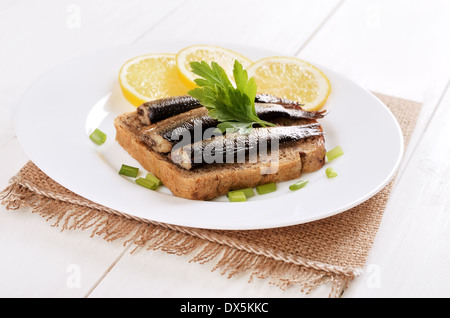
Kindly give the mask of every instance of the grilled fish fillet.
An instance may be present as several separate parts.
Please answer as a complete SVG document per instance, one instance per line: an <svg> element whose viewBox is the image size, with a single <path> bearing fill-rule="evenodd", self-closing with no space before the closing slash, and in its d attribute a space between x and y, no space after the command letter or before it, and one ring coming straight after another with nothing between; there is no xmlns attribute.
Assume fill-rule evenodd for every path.
<svg viewBox="0 0 450 318"><path fill-rule="evenodd" d="M204 107L200 107L163 120L151 125L146 129L141 132L143 142L156 151L163 153L167 153L171 151L174 144L181 142L185 143L189 138L189 143L193 143L202 140L206 130L210 128L216 127L219 122L208 115L208 110ZM276 120L280 118L301 119L317 119L325 117L324 111L316 112L306 111L300 108L287 108L279 104L261 103L255 103L255 109L258 117L264 120Z"/></svg>
<svg viewBox="0 0 450 318"><path fill-rule="evenodd" d="M142 131L150 127L141 123L136 111L119 116L115 119L116 139L121 146L147 170L159 178L166 187L170 189L175 196L196 200L210 200L225 194L229 191L252 187L272 182L280 182L299 178L303 173L316 171L323 167L325 160L325 144L323 135L314 136L284 145L280 145L277 171L272 173L271 169L271 163L261 161L251 162L247 160L242 163L221 163L205 165L193 170L186 170L173 163L168 155L157 152L143 142L140 136ZM318 123L312 119L302 119L296 120L284 119L278 123L284 125L300 125Z"/></svg>

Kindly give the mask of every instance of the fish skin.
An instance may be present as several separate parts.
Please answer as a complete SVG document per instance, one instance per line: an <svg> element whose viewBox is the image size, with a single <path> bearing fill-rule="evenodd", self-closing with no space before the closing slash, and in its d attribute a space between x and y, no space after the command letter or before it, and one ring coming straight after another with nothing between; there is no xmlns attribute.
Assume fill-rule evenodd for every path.
<svg viewBox="0 0 450 318"><path fill-rule="evenodd" d="M147 102L138 107L137 112L141 121L145 126L179 114L202 106L198 100L188 95L169 97ZM292 108L300 108L301 104L295 101L277 97L269 94L257 94L255 98L255 103L266 103L283 105Z"/></svg>
<svg viewBox="0 0 450 318"><path fill-rule="evenodd" d="M211 117L207 116L208 112L206 108L201 107L166 119L156 123L140 131L141 141L142 141L154 150L163 153L170 152L174 144L179 141L180 137L188 136L185 133L189 133L192 138L189 143L194 142L194 133L195 125L199 125L199 122L207 118L214 121ZM203 136L203 126L201 131ZM209 128L205 126L204 129Z"/></svg>
<svg viewBox="0 0 450 318"><path fill-rule="evenodd" d="M288 105L293 106L300 107L304 105L300 103L299 102L283 98L278 97L270 94L257 94L255 98L255 102L259 103L263 103L278 104L288 106Z"/></svg>
<svg viewBox="0 0 450 318"><path fill-rule="evenodd" d="M271 103L255 103L255 109L258 117L264 120L268 120L272 118L279 118L306 119L318 119L323 118L326 114L326 110L320 111L307 111L300 108L293 108L287 107L281 104Z"/></svg>
<svg viewBox="0 0 450 318"><path fill-rule="evenodd" d="M147 102L138 107L137 112L140 119L143 124L148 125L179 114L197 108L202 107L199 101L188 95L180 96L170 97Z"/></svg>
<svg viewBox="0 0 450 318"><path fill-rule="evenodd" d="M172 146L180 139L180 136L190 136L192 143L201 140L204 133L208 128L216 127L219 122L209 116L206 108L198 108L178 115L159 122L149 128L141 132L142 141L156 151L164 153L171 151ZM264 120L280 118L301 119L316 119L324 117L323 112L311 112L300 109L286 108L278 104L271 104L255 103L255 109L259 117Z"/></svg>
<svg viewBox="0 0 450 318"><path fill-rule="evenodd" d="M237 158L248 155L251 151L256 151L261 144L269 146L275 139L281 144L298 141L310 137L324 135L321 126L317 123L303 125L254 128L249 135L244 135L237 133L226 134L180 147L172 150L170 157L173 162L184 169L189 170L212 162L210 158L218 159L222 162L228 162L229 158ZM209 158L204 156L207 151L207 155L212 154Z"/></svg>

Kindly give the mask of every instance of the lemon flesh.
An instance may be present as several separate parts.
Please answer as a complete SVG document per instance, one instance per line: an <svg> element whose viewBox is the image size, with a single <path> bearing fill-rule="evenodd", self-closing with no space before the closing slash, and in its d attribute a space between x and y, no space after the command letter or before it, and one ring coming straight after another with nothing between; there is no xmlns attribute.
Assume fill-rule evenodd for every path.
<svg viewBox="0 0 450 318"><path fill-rule="evenodd" d="M195 80L197 76L191 72L190 62L199 61L206 61L209 65L213 61L218 63L224 70L231 81L234 81L233 73L233 69L235 61L236 60L241 63L245 70L253 63L247 57L228 49L212 45L192 45L194 46L189 46L179 51L176 56L176 62L179 73L181 79L188 87L192 88L196 87Z"/></svg>
<svg viewBox="0 0 450 318"><path fill-rule="evenodd" d="M248 70L249 76L254 77L258 88L258 93L265 93L297 101L305 105L301 108L311 111L320 109L325 103L331 91L331 86L329 80L324 73L312 65L296 58L286 57L269 57L255 62Z"/></svg>
<svg viewBox="0 0 450 318"><path fill-rule="evenodd" d="M147 101L173 96L185 95L189 89L180 79L178 75L178 71L176 65L175 54L150 54L136 57L126 62L122 67L119 73L119 81L124 97L136 107Z"/></svg>

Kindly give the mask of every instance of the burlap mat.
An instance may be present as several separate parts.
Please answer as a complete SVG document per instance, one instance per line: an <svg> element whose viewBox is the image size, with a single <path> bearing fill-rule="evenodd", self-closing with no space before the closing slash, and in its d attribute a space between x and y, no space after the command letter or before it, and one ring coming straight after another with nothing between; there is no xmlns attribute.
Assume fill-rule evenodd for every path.
<svg viewBox="0 0 450 318"><path fill-rule="evenodd" d="M56 183L37 168L32 162L28 162L17 175L10 180L10 186L0 194L0 198L7 209L16 209L30 207L32 212L39 214L63 230L92 230L92 236L99 235L108 241L122 240L124 244L135 244L134 252L138 249L152 249L180 255L192 255L191 261L201 263L214 262L213 269L230 277L238 273L248 272L250 281L257 277L284 288L291 286L299 286L301 291L309 292L319 285L327 284L331 287L330 296L335 297L341 295L351 280L361 273L379 226L393 185L393 180L374 197L356 207L332 217L305 224L273 229L242 231L230 231L208 230L175 226L137 219L94 203L75 194ZM399 121L404 134L406 147L415 125L421 105L410 101L378 94L376 95L389 107Z"/></svg>

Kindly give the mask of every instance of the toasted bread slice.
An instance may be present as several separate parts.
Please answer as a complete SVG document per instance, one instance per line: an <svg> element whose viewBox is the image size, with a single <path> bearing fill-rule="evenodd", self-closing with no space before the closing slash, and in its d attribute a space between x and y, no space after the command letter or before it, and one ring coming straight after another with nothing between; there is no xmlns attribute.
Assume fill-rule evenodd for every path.
<svg viewBox="0 0 450 318"><path fill-rule="evenodd" d="M248 159L245 163L221 163L207 164L194 170L186 170L179 167L170 160L168 155L159 153L149 148L140 138L140 131L145 128L139 120L136 111L119 116L115 119L116 139L121 146L148 171L158 177L166 187L170 189L174 195L184 198L198 200L210 200L228 193L229 191L252 187L272 182L280 182L298 178L302 173L316 171L323 167L325 160L325 145L323 136L317 136L280 146L277 163L269 161L265 162L255 158L256 162ZM315 122L314 120L289 120L285 119L278 124L285 125L301 124Z"/></svg>

